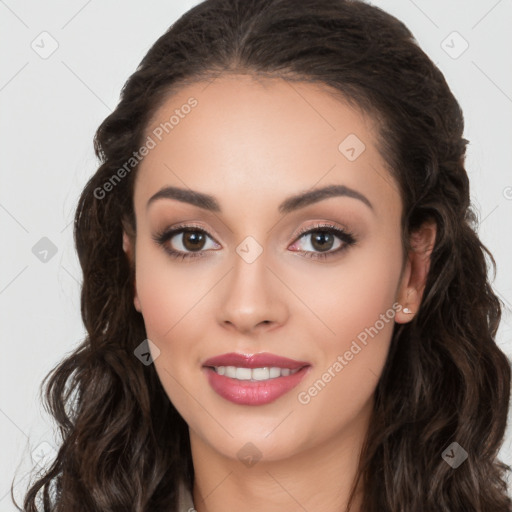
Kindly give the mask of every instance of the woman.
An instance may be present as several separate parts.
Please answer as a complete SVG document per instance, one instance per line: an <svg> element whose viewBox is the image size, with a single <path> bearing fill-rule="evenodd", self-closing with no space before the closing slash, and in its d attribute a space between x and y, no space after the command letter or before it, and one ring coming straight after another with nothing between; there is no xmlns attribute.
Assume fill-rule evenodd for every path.
<svg viewBox="0 0 512 512"><path fill-rule="evenodd" d="M75 241L83 272L82 315L88 334L82 345L49 375L46 398L63 434L63 444L52 467L26 494L23 510L35 511L38 492L43 492L44 510L239 511L511 511L512 503L506 493L506 466L496 459L505 430L510 387L510 365L494 341L502 308L488 281L486 255L495 262L476 234L466 171L462 113L444 78L402 23L375 7L355 0L207 0L187 12L155 43L124 87L120 104L96 131L95 150L102 163L83 191L75 216Z"/></svg>

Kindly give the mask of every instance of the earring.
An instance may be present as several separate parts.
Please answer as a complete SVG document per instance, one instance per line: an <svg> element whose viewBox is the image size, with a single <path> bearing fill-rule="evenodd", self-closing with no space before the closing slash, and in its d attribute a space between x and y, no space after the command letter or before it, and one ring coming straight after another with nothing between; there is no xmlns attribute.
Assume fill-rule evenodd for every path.
<svg viewBox="0 0 512 512"><path fill-rule="evenodd" d="M403 312L406 314L412 314L412 311L407 307L403 309Z"/></svg>

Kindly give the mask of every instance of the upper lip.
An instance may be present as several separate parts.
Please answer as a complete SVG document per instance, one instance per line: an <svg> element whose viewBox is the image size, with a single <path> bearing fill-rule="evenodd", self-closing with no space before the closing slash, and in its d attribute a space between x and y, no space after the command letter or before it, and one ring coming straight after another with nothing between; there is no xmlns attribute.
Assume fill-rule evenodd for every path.
<svg viewBox="0 0 512 512"><path fill-rule="evenodd" d="M269 353L246 354L232 353L226 353L206 360L202 365L208 367L231 366L249 368L274 367L294 369L299 369L305 366L309 366L308 362L295 360Z"/></svg>

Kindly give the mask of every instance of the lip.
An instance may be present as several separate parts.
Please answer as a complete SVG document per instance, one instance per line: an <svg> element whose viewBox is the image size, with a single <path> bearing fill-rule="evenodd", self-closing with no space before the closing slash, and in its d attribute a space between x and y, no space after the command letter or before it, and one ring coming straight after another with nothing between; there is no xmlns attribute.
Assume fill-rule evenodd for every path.
<svg viewBox="0 0 512 512"><path fill-rule="evenodd" d="M305 361L299 361L268 353L246 354L232 353L226 353L206 360L203 364L204 367L225 366L232 366L248 368L273 367L294 369L298 369L311 364Z"/></svg>
<svg viewBox="0 0 512 512"><path fill-rule="evenodd" d="M263 405L273 402L297 386L311 369L310 363L291 359L267 353L247 355L234 353L230 353L214 357L204 361L203 370L212 389L220 396L238 405ZM222 375L217 374L213 366L233 366L249 368L274 367L294 369L299 370L292 375L273 378L263 381L238 380Z"/></svg>

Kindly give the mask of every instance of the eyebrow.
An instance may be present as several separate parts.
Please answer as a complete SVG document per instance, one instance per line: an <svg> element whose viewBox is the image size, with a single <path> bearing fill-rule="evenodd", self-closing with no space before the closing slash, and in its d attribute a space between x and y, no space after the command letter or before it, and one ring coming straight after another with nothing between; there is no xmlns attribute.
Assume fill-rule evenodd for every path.
<svg viewBox="0 0 512 512"><path fill-rule="evenodd" d="M371 202L361 193L344 185L331 185L325 187L311 190L297 194L288 198L279 205L278 210L280 213L285 214L292 212L325 199L336 197L347 197L359 200L373 210ZM163 198L176 200L193 205L212 212L221 212L220 205L214 196L196 191L172 186L166 186L154 194L147 202L146 209L155 201Z"/></svg>

